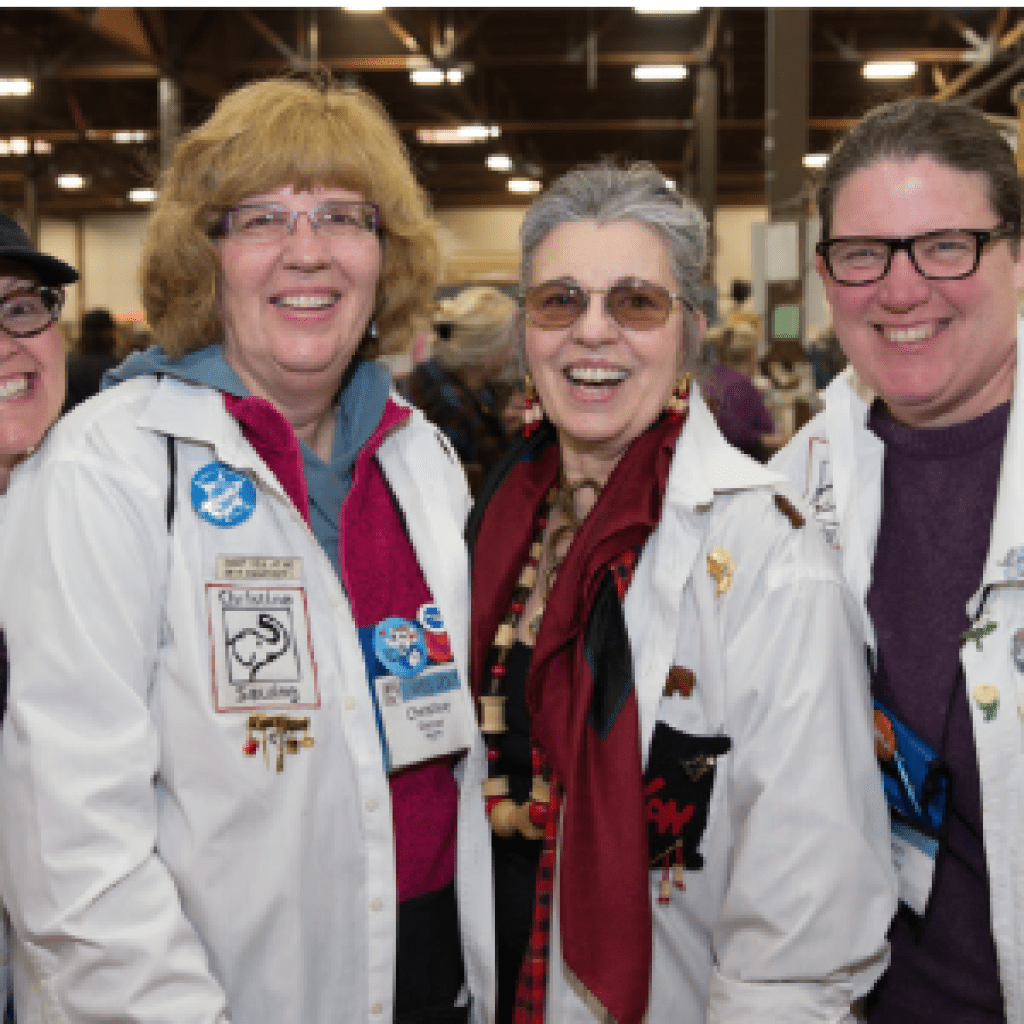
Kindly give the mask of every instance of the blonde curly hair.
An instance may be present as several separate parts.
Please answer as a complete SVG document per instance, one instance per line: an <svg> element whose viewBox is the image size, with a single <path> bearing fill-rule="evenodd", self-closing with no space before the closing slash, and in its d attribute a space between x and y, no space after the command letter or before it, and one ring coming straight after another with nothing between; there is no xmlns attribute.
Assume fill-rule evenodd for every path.
<svg viewBox="0 0 1024 1024"><path fill-rule="evenodd" d="M249 84L222 97L208 120L184 136L163 176L147 229L141 268L143 303L154 341L174 358L224 339L219 296L220 258L213 237L225 212L249 196L290 184L299 191L318 185L353 190L380 208L383 227L381 276L378 280L374 313L379 338L364 337L354 358L365 359L403 351L430 322L440 264L436 230L425 194L416 181L403 143L379 101L357 88L290 79L274 79Z"/></svg>

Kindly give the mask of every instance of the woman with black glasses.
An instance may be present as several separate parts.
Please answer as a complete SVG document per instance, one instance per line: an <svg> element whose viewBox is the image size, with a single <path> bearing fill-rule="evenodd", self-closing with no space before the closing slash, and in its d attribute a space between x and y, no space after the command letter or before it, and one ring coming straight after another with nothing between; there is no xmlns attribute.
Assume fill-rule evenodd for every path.
<svg viewBox="0 0 1024 1024"><path fill-rule="evenodd" d="M686 368L697 355L704 323L694 309L707 248L703 216L649 165L601 164L569 173L533 204L522 225L520 344L534 394L523 439L485 485L469 523L473 594L470 668L490 760L483 795L493 830L499 977L499 1020L559 1024L847 1020L851 1002L867 992L886 964L885 934L895 900L881 787L873 757L862 635L852 604L820 538L776 486L782 479L726 445Z"/></svg>
<svg viewBox="0 0 1024 1024"><path fill-rule="evenodd" d="M0 562L6 550L20 542L23 519L38 511L18 496L24 493L26 481L31 475L30 459L60 413L65 391L65 360L63 340L57 322L64 300L63 287L79 279L73 267L54 257L36 250L21 227L12 218L0 213ZM6 918L0 909L0 1016L8 1005L9 985ZM0 615L0 722L5 715L9 682L9 666L3 619ZM11 576L0 573L0 588L15 594L17 586Z"/></svg>
<svg viewBox="0 0 1024 1024"><path fill-rule="evenodd" d="M824 390L825 408L776 459L810 503L837 552L868 629L878 743L899 879L900 909L891 931L892 965L867 1005L871 1024L1022 1024L1024 1020L1024 944L1020 924L1024 910L1024 777L1019 770L1024 712L1024 482L1021 470L1024 426L1018 366L1024 335L1018 312L1024 269L1021 251L1022 198L1018 159L999 128L978 110L963 104L916 99L885 105L867 114L835 148L823 173L818 202L823 230L816 257L838 340L853 367Z"/></svg>

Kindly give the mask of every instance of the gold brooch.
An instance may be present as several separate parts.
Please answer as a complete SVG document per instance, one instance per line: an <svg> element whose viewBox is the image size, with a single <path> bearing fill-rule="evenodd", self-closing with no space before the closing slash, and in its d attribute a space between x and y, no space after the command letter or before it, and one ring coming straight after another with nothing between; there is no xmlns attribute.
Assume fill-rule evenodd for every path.
<svg viewBox="0 0 1024 1024"><path fill-rule="evenodd" d="M707 565L709 574L716 582L716 596L721 597L730 589L736 565L731 555L723 547L719 546L713 549L707 557Z"/></svg>

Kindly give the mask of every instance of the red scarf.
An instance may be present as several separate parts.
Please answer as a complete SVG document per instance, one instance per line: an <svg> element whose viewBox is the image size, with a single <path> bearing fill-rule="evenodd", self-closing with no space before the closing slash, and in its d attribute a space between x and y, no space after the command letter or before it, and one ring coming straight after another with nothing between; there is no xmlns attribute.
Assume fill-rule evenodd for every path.
<svg viewBox="0 0 1024 1024"><path fill-rule="evenodd" d="M565 788L561 837L560 908L562 953L568 967L620 1024L641 1024L649 996L652 951L652 918L638 713L625 628L617 629L628 649L596 662L587 642L594 637L595 600L612 564L629 552L639 550L660 519L665 484L683 419L666 416L632 443L611 474L597 502L573 542L547 602L533 654L526 690L533 739ZM479 693L488 650L504 614L531 541L537 507L560 473L560 451L550 442L531 459L512 467L482 512L475 515L471 655L474 690ZM621 616L621 607L602 602L601 613ZM597 667L603 692L596 692L592 663ZM591 714L599 709L604 732L598 730ZM528 447L533 451L551 436L549 431Z"/></svg>

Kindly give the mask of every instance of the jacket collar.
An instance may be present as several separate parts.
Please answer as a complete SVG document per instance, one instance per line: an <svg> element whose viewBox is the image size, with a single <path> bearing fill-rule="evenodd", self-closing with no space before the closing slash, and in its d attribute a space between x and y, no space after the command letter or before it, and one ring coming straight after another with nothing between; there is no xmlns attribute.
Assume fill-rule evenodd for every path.
<svg viewBox="0 0 1024 1024"><path fill-rule="evenodd" d="M754 461L728 444L720 431L697 386L691 392L689 417L680 437L666 489L666 503L693 509L711 504L716 493L784 484L785 476Z"/></svg>

